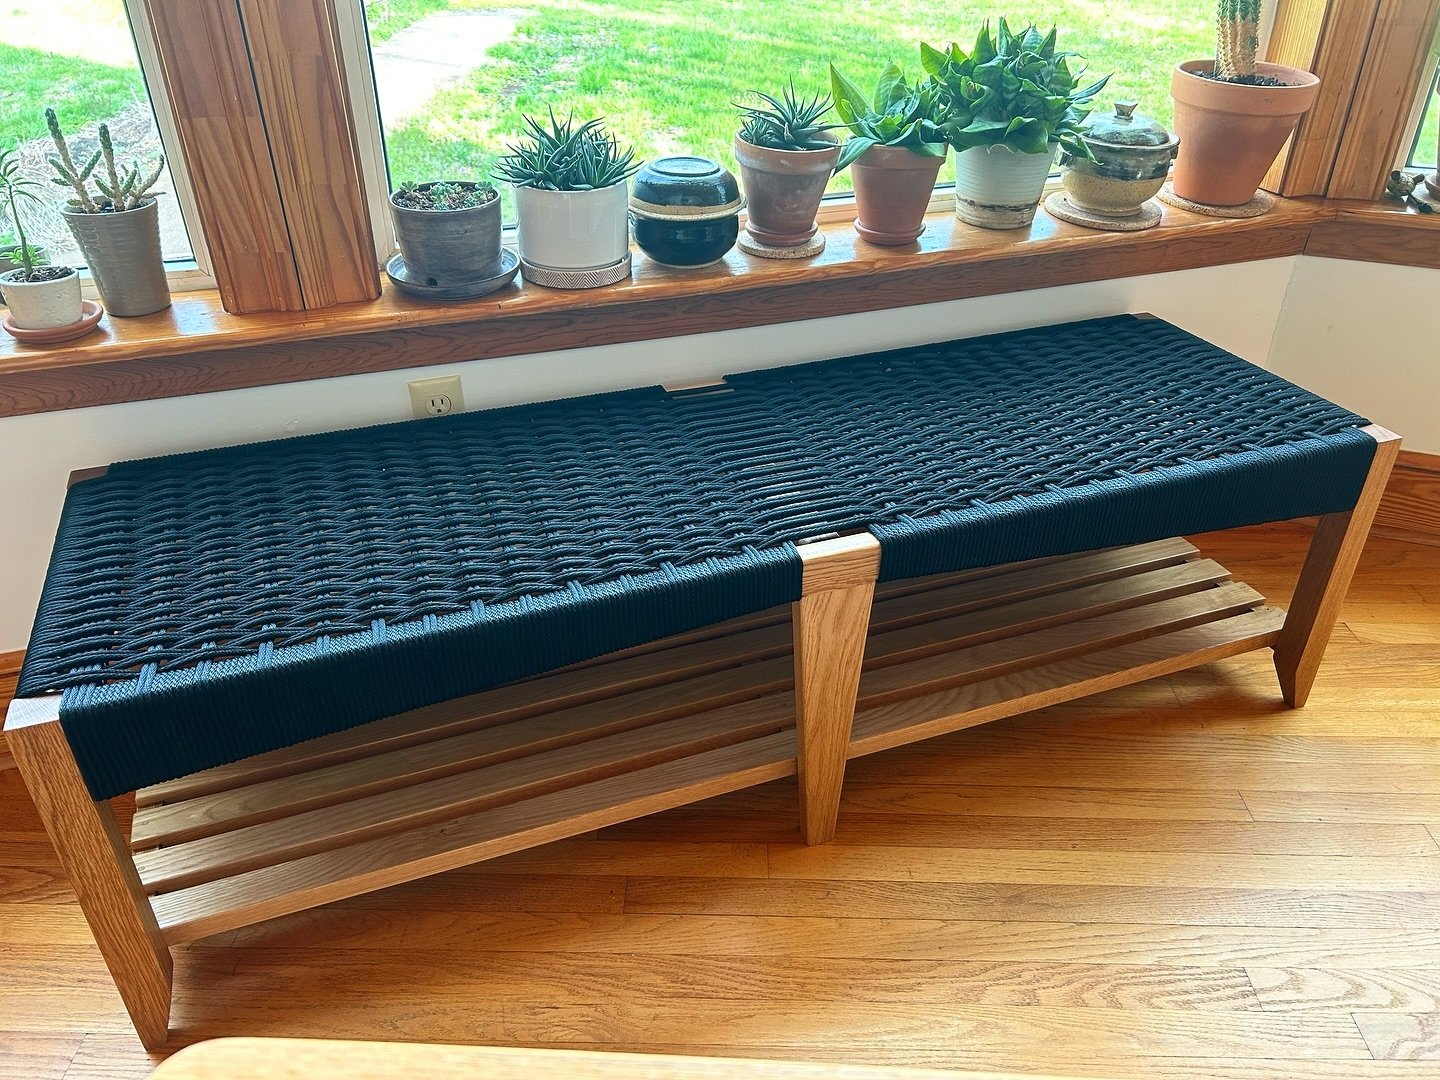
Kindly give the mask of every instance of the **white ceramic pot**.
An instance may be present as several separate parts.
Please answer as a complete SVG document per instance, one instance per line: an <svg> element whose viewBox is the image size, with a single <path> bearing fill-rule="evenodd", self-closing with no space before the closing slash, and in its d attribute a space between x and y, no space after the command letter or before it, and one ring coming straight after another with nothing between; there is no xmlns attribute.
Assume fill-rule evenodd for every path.
<svg viewBox="0 0 1440 1080"><path fill-rule="evenodd" d="M1012 229L1028 226L1033 219L1055 156L1056 144L1051 144L1048 154L1023 154L1003 146L975 147L958 153L955 158L956 184L956 217L970 224L993 229Z"/></svg>
<svg viewBox="0 0 1440 1080"><path fill-rule="evenodd" d="M611 266L624 259L629 250L628 184L623 181L606 188L586 191L553 191L520 186L515 189L518 223L518 243L520 256L527 264L544 269L569 271L598 269Z"/></svg>
<svg viewBox="0 0 1440 1080"><path fill-rule="evenodd" d="M15 279L25 271L19 269L0 274L0 290L10 309L10 317L15 326L21 329L41 330L65 326L79 321L83 315L80 276L72 268L65 277L55 280L39 282L24 282Z"/></svg>

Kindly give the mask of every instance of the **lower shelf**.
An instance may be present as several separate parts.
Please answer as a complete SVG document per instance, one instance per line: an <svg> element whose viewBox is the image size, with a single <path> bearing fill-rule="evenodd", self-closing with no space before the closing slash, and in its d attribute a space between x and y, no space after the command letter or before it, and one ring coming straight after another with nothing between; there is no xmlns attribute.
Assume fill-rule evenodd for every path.
<svg viewBox="0 0 1440 1080"><path fill-rule="evenodd" d="M139 791L131 843L137 868L168 943L182 942L772 780L796 772L789 611L780 608ZM1181 539L893 584L877 591L849 754L855 757L1266 646L1279 630L1284 615Z"/></svg>

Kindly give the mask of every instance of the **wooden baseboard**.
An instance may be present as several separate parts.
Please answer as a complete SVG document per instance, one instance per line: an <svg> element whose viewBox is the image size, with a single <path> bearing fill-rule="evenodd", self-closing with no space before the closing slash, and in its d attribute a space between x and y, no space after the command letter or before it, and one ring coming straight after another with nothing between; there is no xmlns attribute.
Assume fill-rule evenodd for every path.
<svg viewBox="0 0 1440 1080"><path fill-rule="evenodd" d="M1440 455L1401 450L1375 520L1374 533L1390 538L1440 546Z"/></svg>

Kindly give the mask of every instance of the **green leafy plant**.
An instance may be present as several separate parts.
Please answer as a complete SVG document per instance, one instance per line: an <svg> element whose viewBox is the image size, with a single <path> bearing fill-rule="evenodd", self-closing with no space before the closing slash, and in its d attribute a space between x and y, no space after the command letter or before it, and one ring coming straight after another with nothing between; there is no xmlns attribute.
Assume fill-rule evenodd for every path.
<svg viewBox="0 0 1440 1080"><path fill-rule="evenodd" d="M826 150L834 147L835 141L827 134L833 127L817 123L831 108L831 98L821 95L807 99L798 96L792 80L779 98L759 91L751 91L752 95L764 104L733 103L743 114L739 137L755 146L787 151Z"/></svg>
<svg viewBox="0 0 1440 1080"><path fill-rule="evenodd" d="M46 158L58 174L52 181L59 186L72 188L76 196L68 201L69 209L85 213L121 212L136 209L159 193L150 193L163 171L165 161L163 154L149 172L142 173L140 164L132 162L128 167L117 167L111 137L107 124L101 123L98 129L99 146L81 168L77 166L62 132L54 108L46 108L44 116L57 153ZM98 198L90 193L87 184L93 182L99 194ZM96 168L103 162L105 170L97 175Z"/></svg>
<svg viewBox="0 0 1440 1080"><path fill-rule="evenodd" d="M423 186L413 181L405 181L392 195L392 200L398 205L408 209L430 211L451 211L482 206L499 196L491 184L483 182L435 182Z"/></svg>
<svg viewBox="0 0 1440 1080"><path fill-rule="evenodd" d="M1089 160L1093 157L1079 135L1081 123L1088 114L1090 103L1109 80L1108 75L1085 87L1078 87L1084 68L1072 73L1069 62L1078 53L1056 50L1056 29L1043 36L1032 24L1019 34L1013 33L1003 17L993 38L988 22L981 31L973 51L968 54L953 42L943 51L921 44L921 62L945 99L945 119L938 125L957 152L980 146L1003 146L1024 154L1044 153L1056 140L1072 155Z"/></svg>
<svg viewBox="0 0 1440 1080"><path fill-rule="evenodd" d="M945 116L939 87L934 82L917 80L914 85L908 84L898 64L890 63L879 78L873 96L868 97L838 71L833 64L829 65L834 109L852 135L845 143L835 169L837 174L875 145L903 147L923 156L943 158L947 152L946 138L936 122Z"/></svg>
<svg viewBox="0 0 1440 1080"><path fill-rule="evenodd" d="M591 119L577 126L571 116L562 122L557 119L552 108L547 125L529 116L523 117L527 138L518 143L506 146L509 152L497 160L491 171L493 176L519 187L561 191L579 191L606 188L621 182L637 171L641 163L635 159L633 149L621 148L614 135L605 131L602 118Z"/></svg>
<svg viewBox="0 0 1440 1080"><path fill-rule="evenodd" d="M43 205L37 190L42 186L36 181L24 176L21 170L17 147L0 152L0 195L15 232L6 250L0 253L13 262L19 263L23 274L20 280L29 281L37 266L36 249L27 241L20 212L20 204Z"/></svg>

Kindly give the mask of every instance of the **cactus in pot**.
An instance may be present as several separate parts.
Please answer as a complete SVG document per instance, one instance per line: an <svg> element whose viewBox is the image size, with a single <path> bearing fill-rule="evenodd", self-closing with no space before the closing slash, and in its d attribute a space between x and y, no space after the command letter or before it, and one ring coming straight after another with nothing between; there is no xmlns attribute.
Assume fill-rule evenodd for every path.
<svg viewBox="0 0 1440 1080"><path fill-rule="evenodd" d="M53 182L73 192L62 214L81 249L105 305L112 315L137 316L161 310L171 304L160 244L158 206L153 189L164 169L164 157L146 169L136 162L126 166L117 163L108 124L99 124L97 148L79 165L59 125L54 108L45 109L46 125L57 152L47 158L56 173Z"/></svg>

